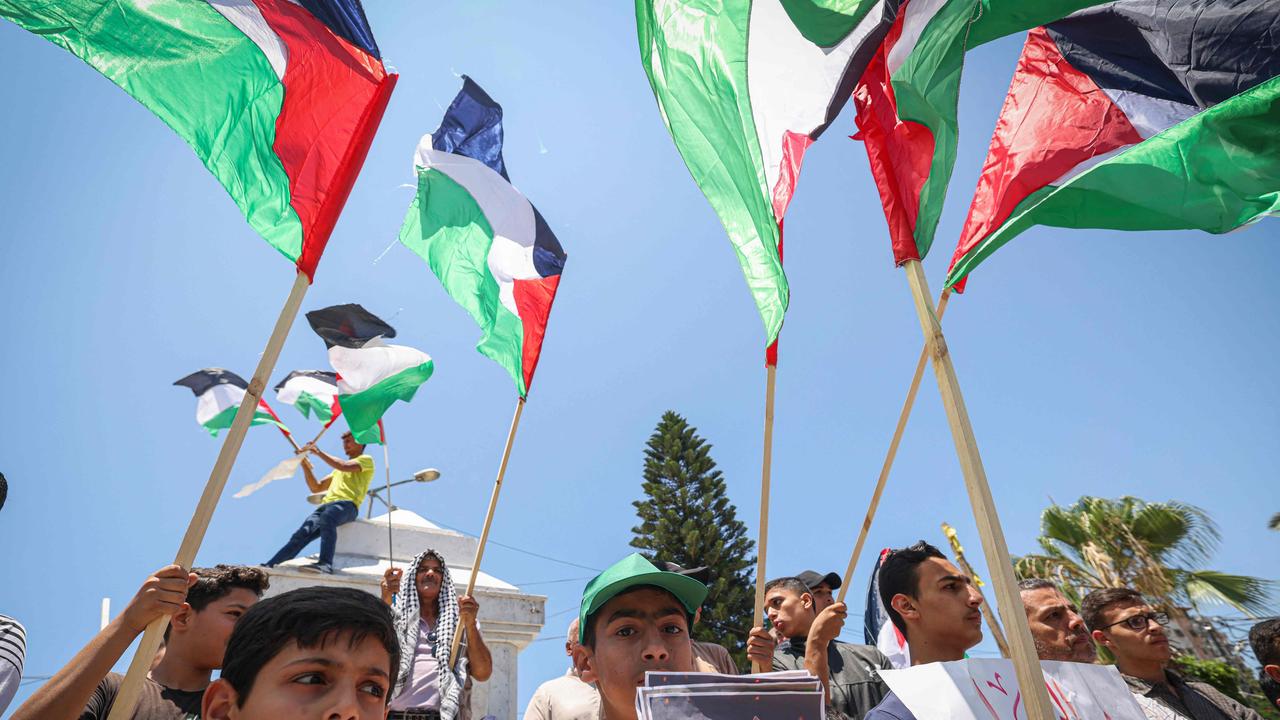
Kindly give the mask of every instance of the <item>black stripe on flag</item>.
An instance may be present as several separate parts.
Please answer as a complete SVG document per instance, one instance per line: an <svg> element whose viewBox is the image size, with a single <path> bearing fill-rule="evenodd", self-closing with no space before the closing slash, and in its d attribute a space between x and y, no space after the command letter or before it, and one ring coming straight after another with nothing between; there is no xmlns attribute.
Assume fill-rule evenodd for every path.
<svg viewBox="0 0 1280 720"><path fill-rule="evenodd" d="M207 368L195 372L173 383L176 386L184 386L189 388L197 398L216 385L231 384L243 389L247 389L247 382L237 374L221 368Z"/></svg>
<svg viewBox="0 0 1280 720"><path fill-rule="evenodd" d="M335 372L314 370L306 370L302 371L292 371L273 388L277 392L280 390L292 379L296 377L310 377L332 385L336 388L337 384L337 376Z"/></svg>
<svg viewBox="0 0 1280 720"><path fill-rule="evenodd" d="M1076 13L1047 26L1048 32L1069 63L1091 77L1101 88L1129 92L1203 108L1217 104L1280 74L1280 3L1275 0L1123 0Z"/></svg>
<svg viewBox="0 0 1280 720"><path fill-rule="evenodd" d="M305 315L312 328L325 342L327 348L339 346L357 349L377 337L392 338L397 334L393 328L358 304L344 304L332 306L309 312Z"/></svg>

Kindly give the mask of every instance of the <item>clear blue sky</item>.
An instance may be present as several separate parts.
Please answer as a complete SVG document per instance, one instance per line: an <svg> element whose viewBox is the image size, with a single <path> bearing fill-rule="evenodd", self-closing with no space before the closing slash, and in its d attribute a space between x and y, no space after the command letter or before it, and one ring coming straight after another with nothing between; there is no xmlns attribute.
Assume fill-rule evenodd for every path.
<svg viewBox="0 0 1280 720"><path fill-rule="evenodd" d="M465 71L505 106L508 171L553 226L570 257L492 533L495 540L599 569L628 553L645 442L664 409L680 411L709 440L741 517L755 533L763 405L762 328L722 229L674 151L639 63L631 3L379 2L366 7L385 57L403 76L303 309L356 301L395 324L400 340L433 354L438 371L412 404L394 406L386 418L396 476L430 465L444 470L442 481L400 492L397 503L436 521L478 534L515 397L509 377L473 349L479 331L414 254L393 242L410 198L412 152L421 134L434 130ZM234 205L181 141L143 108L67 52L0 22L0 228L0 304L9 320L0 365L7 389L0 417L0 468L10 480L9 500L0 515L0 609L29 628L28 675L53 673L96 631L101 597L122 606L149 572L171 561L220 445L195 424L193 398L172 381L206 365L250 375L294 275L290 264L250 231ZM1207 508L1224 531L1216 570L1280 577L1280 535L1264 528L1278 501L1280 409L1276 220L1229 234L1031 230L985 263L947 313L945 327L1012 552L1032 551L1042 508L1087 494L1181 500ZM922 342L905 279L892 263L883 215L848 111L811 151L786 226L792 298L778 376L769 575L845 566ZM924 539L943 545L939 522L954 523L984 575L978 539L935 385L928 375L861 564L851 608L857 613L876 549ZM301 482L278 483L243 501L230 493L285 456L287 448L274 430L251 430L199 556L199 564L263 561L310 511ZM937 292L1022 41L1008 38L969 55L961 103L961 144L950 196L927 271ZM565 668L559 640L589 572L492 546L484 569L548 597L546 637L521 655L520 700ZM296 368L326 367L323 345L299 317L271 381ZM316 427L285 407L284 418L304 434Z"/></svg>

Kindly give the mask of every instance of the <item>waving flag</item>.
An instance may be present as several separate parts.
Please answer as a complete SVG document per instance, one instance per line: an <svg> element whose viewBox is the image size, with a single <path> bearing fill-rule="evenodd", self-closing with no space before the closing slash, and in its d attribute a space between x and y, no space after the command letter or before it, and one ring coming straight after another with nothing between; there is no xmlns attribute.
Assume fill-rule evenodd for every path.
<svg viewBox="0 0 1280 720"><path fill-rule="evenodd" d="M1129 0L1076 14L1030 32L994 134L984 169L949 273L948 284L960 289L967 274L990 254L1036 223L1067 228L1153 229L1197 229L1221 234L1280 209L1280 4L1270 0Z"/></svg>
<svg viewBox="0 0 1280 720"><path fill-rule="evenodd" d="M359 0L0 0L0 16L72 52L142 103L182 137L233 198L255 230L310 278L358 173L397 78L386 72Z"/></svg>
<svg viewBox="0 0 1280 720"><path fill-rule="evenodd" d="M866 597L864 616L864 639L866 644L876 647L889 659L894 668L899 669L910 667L910 650L905 637L891 621L880 596L878 576L882 563L890 551L888 548L882 550L872 571Z"/></svg>
<svg viewBox="0 0 1280 720"><path fill-rule="evenodd" d="M319 420L327 424L341 411L338 401L339 391L337 377L333 372L313 370L292 371L274 388L280 401L293 406L306 417L310 417L313 412Z"/></svg>
<svg viewBox="0 0 1280 720"><path fill-rule="evenodd" d="M425 260L451 297L471 314L484 332L476 349L509 371L522 398L527 396L540 355L549 316L567 256L538 210L509 181L503 159L502 109L473 81L464 75L464 86L446 111L439 129L421 139L414 158L419 190L409 208L398 239Z"/></svg>
<svg viewBox="0 0 1280 720"><path fill-rule="evenodd" d="M768 345L777 340L789 299L789 288L781 265L781 224L794 191L805 152L834 119L893 20L899 0L830 0L821 3L779 0L635 0L641 58L663 118L688 169L724 225L765 325Z"/></svg>
<svg viewBox="0 0 1280 720"><path fill-rule="evenodd" d="M387 409L397 400L408 402L414 397L418 388L432 376L434 364L427 354L411 347L385 344L384 339L395 337L395 329L357 304L345 304L307 312L307 318L313 329L326 343L331 364L337 372L338 400L343 415L357 441L363 443L379 443L381 435L378 422Z"/></svg>
<svg viewBox="0 0 1280 720"><path fill-rule="evenodd" d="M857 112L858 138L865 144L888 224L895 263L924 259L930 249L956 156L957 130L956 112L964 52L991 40L1055 20L1083 7L1097 4L1103 0L904 0L894 23L853 94Z"/></svg>
<svg viewBox="0 0 1280 720"><path fill-rule="evenodd" d="M236 412L244 398L248 384L238 374L219 368L207 368L195 372L175 382L174 386L188 387L197 398L196 420L213 436L217 436L219 430L230 428ZM266 402L261 399L251 422L251 425L274 424L288 435L288 429L282 424Z"/></svg>

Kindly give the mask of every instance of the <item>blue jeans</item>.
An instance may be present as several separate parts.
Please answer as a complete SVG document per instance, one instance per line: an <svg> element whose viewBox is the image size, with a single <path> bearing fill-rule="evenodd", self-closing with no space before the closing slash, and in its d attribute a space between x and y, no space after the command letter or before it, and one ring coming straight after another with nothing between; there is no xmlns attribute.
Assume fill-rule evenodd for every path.
<svg viewBox="0 0 1280 720"><path fill-rule="evenodd" d="M273 566L296 557L301 550L319 536L321 542L319 564L331 567L336 549L337 527L356 519L358 514L357 506L352 501L336 501L321 505L307 518L289 540L265 565Z"/></svg>

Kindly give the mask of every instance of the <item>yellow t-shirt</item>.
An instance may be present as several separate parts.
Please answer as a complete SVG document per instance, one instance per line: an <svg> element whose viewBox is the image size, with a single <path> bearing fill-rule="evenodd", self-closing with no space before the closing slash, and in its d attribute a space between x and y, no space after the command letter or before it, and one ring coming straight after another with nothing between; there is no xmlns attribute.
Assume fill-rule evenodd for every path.
<svg viewBox="0 0 1280 720"><path fill-rule="evenodd" d="M354 472L334 471L329 488L321 502L326 503L346 500L352 502L359 508L367 492L374 473L374 459L365 453L354 459L361 465L360 470Z"/></svg>

